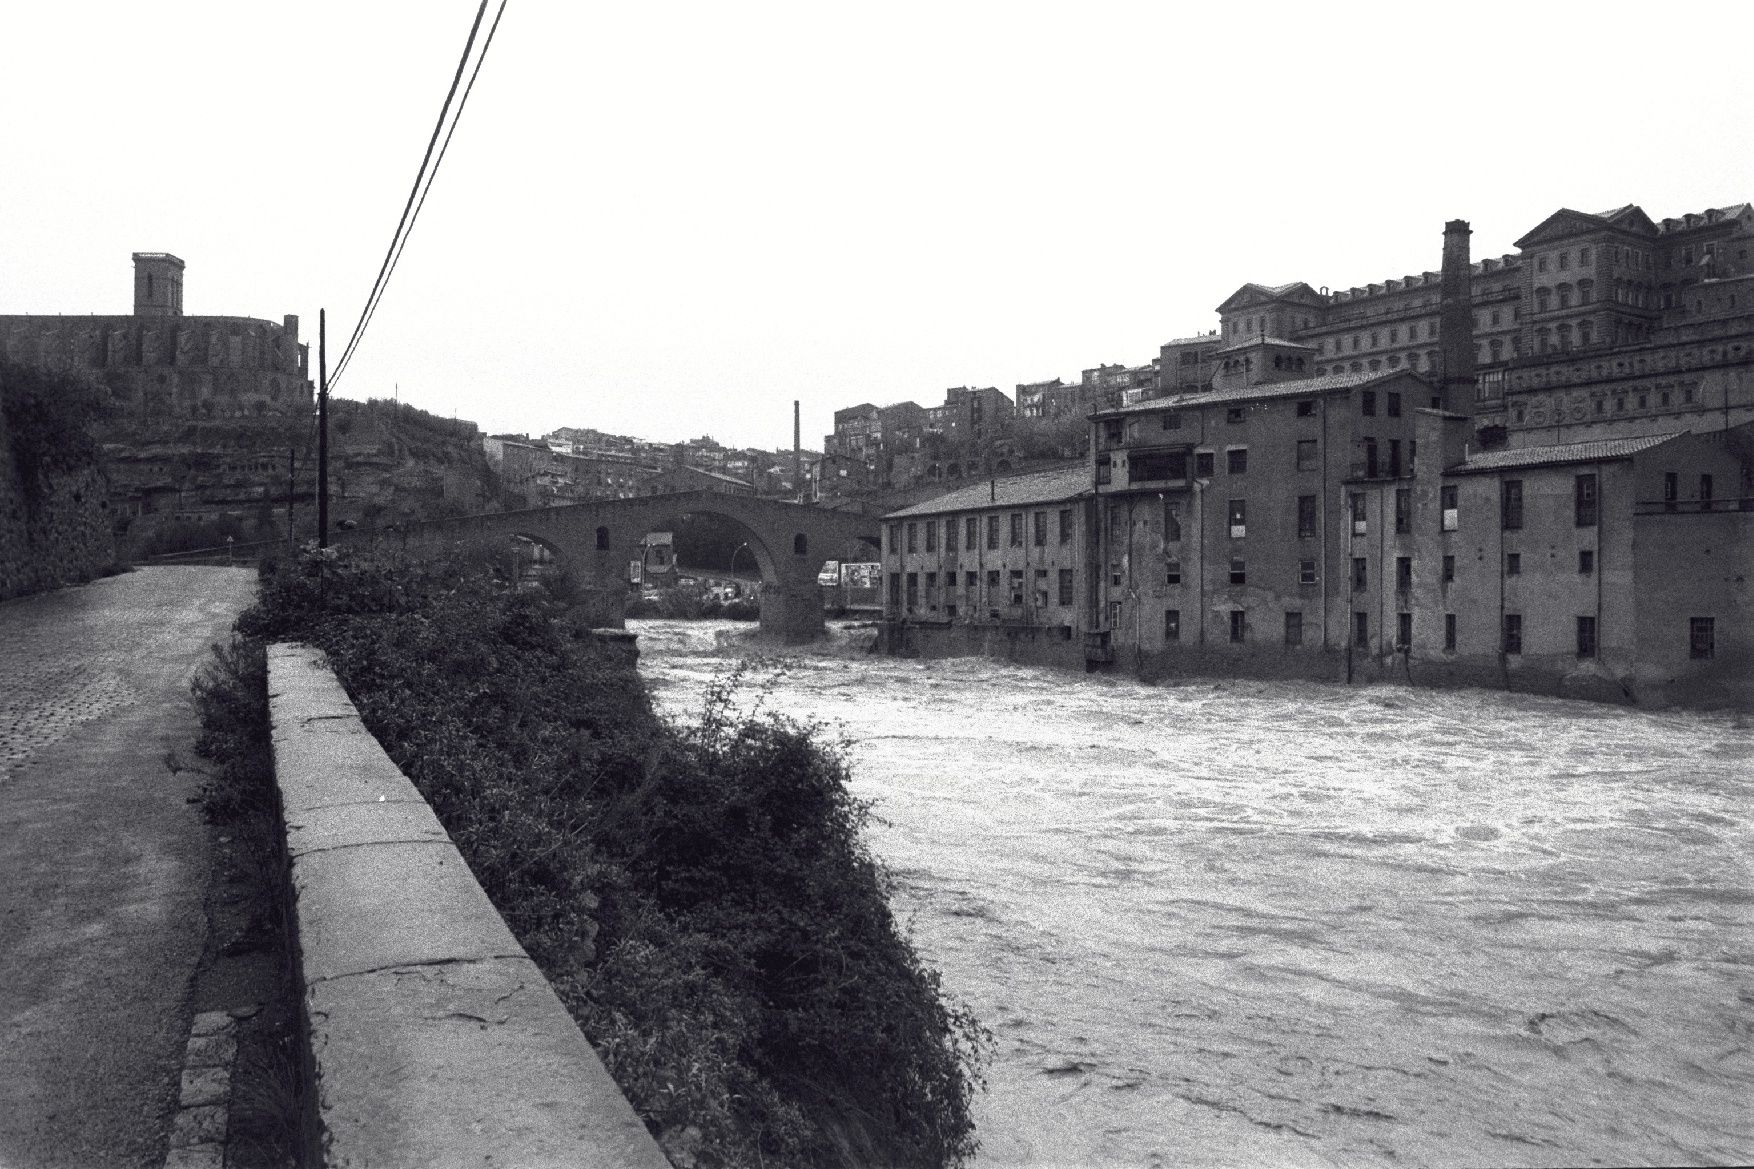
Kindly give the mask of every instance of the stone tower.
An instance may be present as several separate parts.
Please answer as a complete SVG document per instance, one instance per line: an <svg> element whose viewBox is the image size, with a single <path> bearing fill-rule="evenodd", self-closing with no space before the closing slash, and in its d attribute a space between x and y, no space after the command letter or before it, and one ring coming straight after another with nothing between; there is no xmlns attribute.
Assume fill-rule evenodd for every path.
<svg viewBox="0 0 1754 1169"><path fill-rule="evenodd" d="M1475 351L1470 248L1471 227L1466 220L1452 220L1445 224L1441 271L1439 327L1440 367L1439 371L1441 403L1444 409L1459 414L1472 414L1475 397Z"/></svg>
<svg viewBox="0 0 1754 1169"><path fill-rule="evenodd" d="M181 316L183 312L182 290L184 262L173 254L148 252L132 254L135 271L134 282L134 316Z"/></svg>

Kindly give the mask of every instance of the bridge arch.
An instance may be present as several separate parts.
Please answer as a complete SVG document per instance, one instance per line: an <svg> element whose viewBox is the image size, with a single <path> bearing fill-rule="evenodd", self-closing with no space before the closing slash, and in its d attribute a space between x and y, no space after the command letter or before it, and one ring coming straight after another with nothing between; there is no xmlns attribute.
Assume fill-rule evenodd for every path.
<svg viewBox="0 0 1754 1169"><path fill-rule="evenodd" d="M628 590L628 567L639 555L645 534L674 524L684 515L708 516L749 533L744 541L763 578L762 630L788 641L809 640L823 630L822 598L815 580L826 559L850 558L880 544L878 520L866 515L744 495L696 491L453 518L405 525L394 536L365 529L341 534L337 542L356 543L397 537L405 548L449 548L461 543L519 537L548 550L574 577L596 623L620 626Z"/></svg>

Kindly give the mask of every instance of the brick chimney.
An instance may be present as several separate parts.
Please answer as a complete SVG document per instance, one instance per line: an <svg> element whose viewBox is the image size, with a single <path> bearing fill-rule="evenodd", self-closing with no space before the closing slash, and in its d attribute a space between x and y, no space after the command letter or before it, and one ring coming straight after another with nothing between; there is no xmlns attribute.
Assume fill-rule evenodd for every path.
<svg viewBox="0 0 1754 1169"><path fill-rule="evenodd" d="M1440 363L1438 372L1440 403L1445 410L1459 414L1471 414L1475 397L1475 362L1474 319L1471 298L1470 226L1466 220L1452 220L1445 224L1441 272L1439 334Z"/></svg>

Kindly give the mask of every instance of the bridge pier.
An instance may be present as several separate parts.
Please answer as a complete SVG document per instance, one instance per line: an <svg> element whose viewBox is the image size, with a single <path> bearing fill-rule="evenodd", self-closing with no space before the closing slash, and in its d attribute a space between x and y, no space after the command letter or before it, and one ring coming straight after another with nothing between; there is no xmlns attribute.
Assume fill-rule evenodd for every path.
<svg viewBox="0 0 1754 1169"><path fill-rule="evenodd" d="M764 637L790 644L803 644L820 638L826 631L821 590L813 579L806 583L764 583L761 596L760 628Z"/></svg>

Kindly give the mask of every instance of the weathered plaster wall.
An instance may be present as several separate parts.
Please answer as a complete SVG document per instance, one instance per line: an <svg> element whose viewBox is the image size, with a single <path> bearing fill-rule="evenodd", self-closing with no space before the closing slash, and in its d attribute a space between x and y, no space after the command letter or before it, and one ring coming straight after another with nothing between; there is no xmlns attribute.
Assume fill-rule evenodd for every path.
<svg viewBox="0 0 1754 1169"><path fill-rule="evenodd" d="M4 418L0 415L0 600L94 579L116 561L106 479L98 467L47 476L34 485L25 482Z"/></svg>

